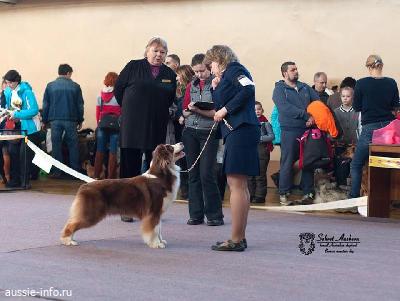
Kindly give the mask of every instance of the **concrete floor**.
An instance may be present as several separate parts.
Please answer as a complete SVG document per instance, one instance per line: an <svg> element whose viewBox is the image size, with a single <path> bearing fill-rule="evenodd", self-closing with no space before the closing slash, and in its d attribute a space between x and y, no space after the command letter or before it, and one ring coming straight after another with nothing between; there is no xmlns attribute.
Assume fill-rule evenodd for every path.
<svg viewBox="0 0 400 301"><path fill-rule="evenodd" d="M168 242L168 248L163 250L150 249L142 243L139 233L139 223L128 224L120 222L118 217L109 217L94 227L77 233L76 238L82 245L75 247L61 246L58 241L59 234L65 222L73 196L26 191L0 194L1 217L0 222L0 301L10 289L59 290L65 289L72 293L72 297L48 296L44 300L400 300L400 289L397 283L400 278L400 256L399 221L388 219L369 219L351 215L322 216L299 214L276 213L252 210L250 214L247 235L249 247L244 253L213 252L209 247L215 241L228 238L230 233L230 208L224 208L226 225L221 227L186 226L187 206L183 204L174 204L165 216L163 224L163 235ZM317 244L313 253L307 256L299 251L299 234L303 232L322 233L337 238L343 233L360 238L360 245L352 248L355 253L325 253L325 249ZM37 298L17 298L11 300L37 300Z"/></svg>

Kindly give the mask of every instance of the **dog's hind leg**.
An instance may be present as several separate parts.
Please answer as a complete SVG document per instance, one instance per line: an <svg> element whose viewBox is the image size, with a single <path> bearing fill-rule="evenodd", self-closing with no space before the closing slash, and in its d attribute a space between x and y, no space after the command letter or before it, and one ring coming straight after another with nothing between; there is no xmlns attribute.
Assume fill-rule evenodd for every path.
<svg viewBox="0 0 400 301"><path fill-rule="evenodd" d="M160 217L157 218L151 215L146 215L142 220L141 229L142 233L142 237L144 241L149 247L154 248L165 248L166 244L161 240L160 235Z"/></svg>
<svg viewBox="0 0 400 301"><path fill-rule="evenodd" d="M62 244L69 246L75 246L79 244L74 240L73 241L73 236L76 231L85 227L82 227L82 223L80 222L79 222L68 221L63 230L61 236L60 240Z"/></svg>
<svg viewBox="0 0 400 301"><path fill-rule="evenodd" d="M79 244L73 239L74 233L80 229L90 227L96 224L105 217L105 212L101 211L99 207L96 212L91 208L86 206L87 203L83 202L78 199L76 199L71 207L70 213L70 217L67 222L61 234L60 240L62 244L69 246L73 245L74 246Z"/></svg>

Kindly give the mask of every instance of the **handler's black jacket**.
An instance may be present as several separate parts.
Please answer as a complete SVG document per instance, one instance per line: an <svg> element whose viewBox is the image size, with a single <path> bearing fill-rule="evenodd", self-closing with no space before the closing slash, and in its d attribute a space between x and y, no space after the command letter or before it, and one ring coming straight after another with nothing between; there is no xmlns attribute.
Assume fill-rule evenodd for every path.
<svg viewBox="0 0 400 301"><path fill-rule="evenodd" d="M159 75L154 79L151 72L150 65L146 59L130 61L121 72L114 87L114 94L118 102L122 109L120 135L121 141L120 148L135 148L145 150L153 150L158 144L165 143L167 126L169 115L169 108L174 100L176 91L176 75L170 68L165 65L161 65Z"/></svg>

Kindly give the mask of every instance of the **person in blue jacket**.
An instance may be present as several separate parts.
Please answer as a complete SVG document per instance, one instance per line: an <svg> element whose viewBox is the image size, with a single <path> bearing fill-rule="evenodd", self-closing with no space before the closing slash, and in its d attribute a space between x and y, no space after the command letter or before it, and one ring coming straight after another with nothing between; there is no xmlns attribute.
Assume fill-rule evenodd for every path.
<svg viewBox="0 0 400 301"><path fill-rule="evenodd" d="M42 116L42 120L46 127L50 127L51 131L52 155L54 159L63 162L62 146L63 142L68 146L69 166L79 172L84 172L81 167L79 159L79 142L78 131L82 128L82 124L84 120L84 102L80 85L72 80L73 68L68 64L60 64L58 68L58 78L47 84L43 97ZM61 178L68 177L60 169L53 168L50 175L51 178Z"/></svg>
<svg viewBox="0 0 400 301"><path fill-rule="evenodd" d="M38 115L39 110L36 98L29 83L21 81L21 75L15 70L9 70L3 77L7 86L4 92L6 103L6 108L11 112L9 117L13 124L12 129L25 136L34 143L38 144L40 140L40 119ZM12 188L20 187L25 188L29 188L30 172L30 167L34 154L29 148L22 147L21 140L15 140L8 143L11 164L10 169L10 180L7 184L7 187Z"/></svg>
<svg viewBox="0 0 400 301"><path fill-rule="evenodd" d="M231 239L223 242L218 242L212 246L212 250L219 251L244 251L247 246L245 234L250 200L250 196L247 184L247 177L259 175L258 145L260 138L260 125L255 113L255 87L249 72L239 61L232 49L224 45L215 45L206 53L206 64L211 63L211 69L215 77L212 82L213 92L213 98L216 105L216 112L214 116L214 121L219 122L219 126L225 145L223 165L230 191L230 199L232 219L232 228Z"/></svg>
<svg viewBox="0 0 400 301"><path fill-rule="evenodd" d="M284 79L277 82L274 89L272 98L277 108L278 112L281 131L281 154L279 180L279 185L280 203L285 206L294 204L288 200L293 184L293 177L292 173L293 165L299 158L299 144L298 140L304 133L306 129L315 123L313 117L307 113L307 107L311 101L320 99L318 94L308 85L299 81L299 77L297 67L294 62L284 62L281 67L281 73ZM302 173L301 185L304 196L299 202L301 204L312 204L315 196L314 185L314 170L303 170Z"/></svg>

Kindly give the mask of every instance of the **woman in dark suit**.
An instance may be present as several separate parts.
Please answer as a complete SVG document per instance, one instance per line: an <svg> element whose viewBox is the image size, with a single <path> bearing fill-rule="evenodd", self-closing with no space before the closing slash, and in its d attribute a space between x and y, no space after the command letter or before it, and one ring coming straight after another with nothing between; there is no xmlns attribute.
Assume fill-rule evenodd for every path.
<svg viewBox="0 0 400 301"><path fill-rule="evenodd" d="M228 46L216 45L206 52L206 63L211 63L212 73L216 76L213 82L213 98L216 105L215 121L220 122L220 128L225 147L223 164L231 194L230 199L232 219L232 232L231 239L223 242L217 242L211 249L218 251L243 251L247 246L245 235L250 199L249 191L247 185L247 177L259 175L258 145L260 137L260 125L255 113L255 88L250 74L246 68L238 62L237 57Z"/></svg>
<svg viewBox="0 0 400 301"><path fill-rule="evenodd" d="M150 163L152 152L158 144L165 143L166 132L169 115L169 108L175 99L176 85L176 74L170 68L163 64L168 51L167 44L162 38L152 38L148 43L146 47L144 59L134 60L130 61L121 72L114 87L114 94L121 108L120 148L121 148L120 178L134 177L141 173L142 158L143 151L146 157L146 161Z"/></svg>

